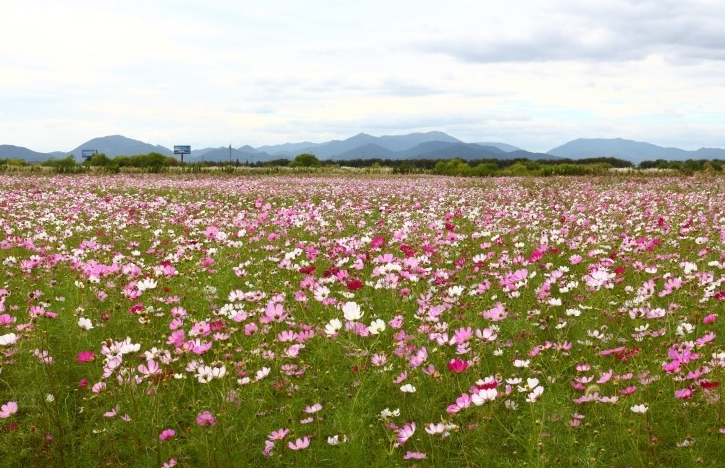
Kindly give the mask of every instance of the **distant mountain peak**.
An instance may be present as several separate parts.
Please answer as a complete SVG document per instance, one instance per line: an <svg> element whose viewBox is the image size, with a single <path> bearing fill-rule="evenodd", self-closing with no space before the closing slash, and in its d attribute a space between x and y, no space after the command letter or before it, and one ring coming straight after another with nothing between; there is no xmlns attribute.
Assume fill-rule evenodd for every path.
<svg viewBox="0 0 725 468"><path fill-rule="evenodd" d="M377 157L394 159L425 158L429 159L459 157L470 160L481 159L527 158L532 160L553 157L577 159L599 157L612 157L638 163L645 160L725 159L725 149L702 147L695 151L663 147L649 143L620 138L578 138L551 150L547 154L529 152L505 143L467 143L438 130L400 135L375 136L362 132L346 139L315 143L307 141L257 147L246 145L232 150L232 159L255 161L265 161L282 158L291 159L300 153L312 153L322 160L369 158ZM33 162L39 162L72 154L79 160L84 149L94 149L111 157L122 155L128 156L156 152L170 156L174 153L166 147L151 144L119 134L115 134L91 139L69 152L39 153L23 147L0 143L0 158L18 158ZM223 145L216 148L193 149L187 160L229 160L229 145Z"/></svg>
<svg viewBox="0 0 725 468"><path fill-rule="evenodd" d="M714 149L703 151L689 151L678 148L664 147L649 143L619 138L578 138L549 151L548 154L566 158L577 159L599 157L613 157L630 161L636 164L646 160L679 160L707 158L725 158L725 149Z"/></svg>
<svg viewBox="0 0 725 468"><path fill-rule="evenodd" d="M159 145L154 145L120 135L109 135L109 136L93 138L74 149L69 153L74 155L77 160L80 160L83 149L93 149L110 157L114 157L124 155L131 155L144 154L152 152L157 152L164 155L169 156L173 154L171 150Z"/></svg>

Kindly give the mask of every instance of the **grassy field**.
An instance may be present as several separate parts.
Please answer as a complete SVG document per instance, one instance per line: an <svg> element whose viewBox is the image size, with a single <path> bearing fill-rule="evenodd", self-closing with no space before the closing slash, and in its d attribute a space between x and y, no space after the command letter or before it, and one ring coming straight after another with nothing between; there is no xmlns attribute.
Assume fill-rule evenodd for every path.
<svg viewBox="0 0 725 468"><path fill-rule="evenodd" d="M724 342L725 280L725 185L722 178L629 177L460 179L439 177L191 176L3 176L0 184L0 466L141 466L550 467L722 466L725 458Z"/></svg>

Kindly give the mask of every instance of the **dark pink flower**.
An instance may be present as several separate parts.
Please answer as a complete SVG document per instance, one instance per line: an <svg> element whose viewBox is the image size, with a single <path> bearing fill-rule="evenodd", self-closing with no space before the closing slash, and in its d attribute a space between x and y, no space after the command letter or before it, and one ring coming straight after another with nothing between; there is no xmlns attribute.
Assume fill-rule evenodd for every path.
<svg viewBox="0 0 725 468"><path fill-rule="evenodd" d="M448 363L448 367L451 371L456 373L463 372L468 368L469 364L465 361L462 360L458 358L454 359L453 359Z"/></svg>
<svg viewBox="0 0 725 468"><path fill-rule="evenodd" d="M82 363L89 362L95 360L96 355L93 352L86 350L79 352L77 358L77 362Z"/></svg>

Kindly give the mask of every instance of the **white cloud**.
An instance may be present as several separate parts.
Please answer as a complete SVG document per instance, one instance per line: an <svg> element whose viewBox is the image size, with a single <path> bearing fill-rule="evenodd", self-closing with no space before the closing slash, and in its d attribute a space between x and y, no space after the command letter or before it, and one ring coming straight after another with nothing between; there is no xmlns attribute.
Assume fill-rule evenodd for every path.
<svg viewBox="0 0 725 468"><path fill-rule="evenodd" d="M725 146L722 139L724 114L717 104L725 101L725 3L702 0L687 2L640 0L534 2L530 0L500 2L411 0L354 2L289 0L272 2L183 0L94 2L75 0L60 3L47 1L8 2L0 19L0 42L14 45L0 50L0 143L19 144L39 151L66 150L96 136L118 133L165 146L186 142L199 147L233 143L259 145L290 141L344 138L361 131L378 134L440 129L466 141L503 141L532 150L544 151L577 137L624 137L691 149L701 146Z"/></svg>

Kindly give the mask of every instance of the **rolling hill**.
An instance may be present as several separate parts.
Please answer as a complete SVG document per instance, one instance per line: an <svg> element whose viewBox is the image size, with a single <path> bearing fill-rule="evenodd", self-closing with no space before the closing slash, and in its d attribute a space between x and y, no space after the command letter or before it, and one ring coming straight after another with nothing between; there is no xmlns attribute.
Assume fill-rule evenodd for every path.
<svg viewBox="0 0 725 468"><path fill-rule="evenodd" d="M119 135L114 135L102 137L94 138L82 144L71 151L67 154L73 154L77 160L82 160L82 150L87 149L94 149L104 154L109 157L115 157L121 155L129 155L146 154L152 152L156 152L168 156L172 155L173 151L165 147L158 145L154 145Z"/></svg>
<svg viewBox="0 0 725 468"><path fill-rule="evenodd" d="M448 159L457 157L468 160L526 158L531 160L561 158L580 159L598 157L612 157L629 161L637 164L645 160L725 159L725 149L715 148L701 148L695 151L662 147L650 143L621 139L577 139L555 148L546 153L533 153L502 142L476 143L467 143L442 132L432 132L376 136L360 133L344 140L334 140L321 143L301 142L261 146L257 148L247 145L232 149L232 162L252 163L284 158L291 159L302 153L312 153L321 160L386 159ZM150 152L157 152L171 157L173 151L163 146L151 144L119 135L112 135L91 139L68 152L62 151L47 153L36 152L27 148L8 144L0 145L0 158L19 158L31 162L39 162L72 154L80 162L83 149L94 149L109 156L146 154ZM215 148L193 149L192 153L183 159L187 162L213 161L229 162L229 146Z"/></svg>
<svg viewBox="0 0 725 468"><path fill-rule="evenodd" d="M24 147L12 145L0 145L0 158L5 159L22 159L28 162L42 162L51 159L63 158L69 154L61 152L44 153L36 152Z"/></svg>
<svg viewBox="0 0 725 468"><path fill-rule="evenodd" d="M636 164L646 160L655 160L659 159L670 160L705 159L725 159L725 150L721 149L704 148L694 151L689 151L677 148L670 148L658 146L650 143L627 140L619 138L613 139L588 139L580 138L550 150L548 154L566 158L578 159L596 157L613 157L628 160Z"/></svg>

